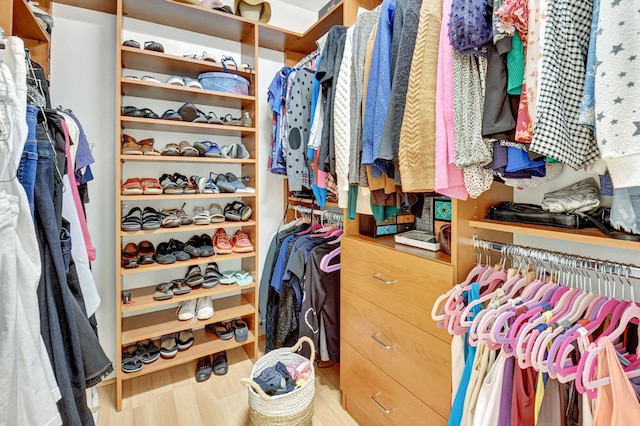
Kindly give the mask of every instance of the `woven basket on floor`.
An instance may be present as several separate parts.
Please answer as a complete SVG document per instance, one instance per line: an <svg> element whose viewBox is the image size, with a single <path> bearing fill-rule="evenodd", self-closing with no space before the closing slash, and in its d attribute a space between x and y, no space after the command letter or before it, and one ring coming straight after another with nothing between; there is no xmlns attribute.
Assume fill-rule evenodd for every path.
<svg viewBox="0 0 640 426"><path fill-rule="evenodd" d="M259 358L253 367L249 379L243 378L240 382L249 387L249 424L253 426L278 426L311 425L315 392L315 376L314 365L315 347L312 340L307 337L303 337L291 348L283 348L274 350ZM299 364L308 359L296 353L304 341L311 346L310 369L310 377L305 385L290 392L282 395L268 396L252 378L257 376L266 368L274 365L279 361L286 365Z"/></svg>

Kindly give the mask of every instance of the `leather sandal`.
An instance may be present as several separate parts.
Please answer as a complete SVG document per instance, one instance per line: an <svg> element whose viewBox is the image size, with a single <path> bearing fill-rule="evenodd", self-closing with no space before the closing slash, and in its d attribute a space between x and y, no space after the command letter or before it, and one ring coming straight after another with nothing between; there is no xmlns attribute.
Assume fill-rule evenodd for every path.
<svg viewBox="0 0 640 426"><path fill-rule="evenodd" d="M123 133L122 138L121 153L124 155L142 155L143 151L141 147L137 141L132 137Z"/></svg>
<svg viewBox="0 0 640 426"><path fill-rule="evenodd" d="M128 243L122 251L121 260L121 266L126 269L135 268L139 267L139 251L138 246L134 243Z"/></svg>
<svg viewBox="0 0 640 426"><path fill-rule="evenodd" d="M181 141L178 146L179 151L181 156L195 157L199 156L198 155L198 150L193 147L188 141Z"/></svg>
<svg viewBox="0 0 640 426"><path fill-rule="evenodd" d="M153 147L154 141L153 137L148 139L145 139L140 141L139 143L141 150L144 155L159 156L160 152Z"/></svg>
<svg viewBox="0 0 640 426"><path fill-rule="evenodd" d="M122 184L121 189L121 195L142 195L143 193L142 183L140 178L130 178Z"/></svg>
<svg viewBox="0 0 640 426"><path fill-rule="evenodd" d="M138 246L139 264L151 264L155 262L154 258L156 253L154 245L149 241L142 241Z"/></svg>
<svg viewBox="0 0 640 426"><path fill-rule="evenodd" d="M174 143L168 143L161 151L161 155L164 156L179 156L180 154L178 147L178 144Z"/></svg>
<svg viewBox="0 0 640 426"><path fill-rule="evenodd" d="M141 183L143 191L143 194L148 195L159 195L163 193L163 189L162 187L156 178L141 178Z"/></svg>

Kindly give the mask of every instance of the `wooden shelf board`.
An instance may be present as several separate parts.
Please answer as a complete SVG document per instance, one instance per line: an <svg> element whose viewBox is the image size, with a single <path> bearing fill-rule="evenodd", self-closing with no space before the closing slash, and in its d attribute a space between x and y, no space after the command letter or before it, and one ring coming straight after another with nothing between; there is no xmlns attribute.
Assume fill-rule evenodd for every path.
<svg viewBox="0 0 640 426"><path fill-rule="evenodd" d="M247 198L256 197L256 193L241 193L237 192L235 193L203 194L185 194L169 195L165 194L153 195L121 195L121 200L176 200L199 199L209 199L213 200L220 199Z"/></svg>
<svg viewBox="0 0 640 426"><path fill-rule="evenodd" d="M174 234L183 233L200 233L220 228L241 228L255 226L257 221L251 220L244 222L227 221L220 223L212 223L208 225L184 225L172 228L160 228L156 230L145 230L130 232L121 231L120 236L127 236L152 235L168 233Z"/></svg>
<svg viewBox="0 0 640 426"><path fill-rule="evenodd" d="M122 319L122 324L121 345L128 345L142 340L197 327L199 328L207 324L223 321L254 314L256 308L246 299L240 295L236 295L213 301L214 315L210 318L206 320L196 320L195 324L190 321L181 321L177 319L176 313L176 309L172 308Z"/></svg>
<svg viewBox="0 0 640 426"><path fill-rule="evenodd" d="M469 221L469 226L477 228L510 233L562 240L580 243L634 250L640 249L640 243L607 237L596 228L572 229L567 229L538 225L495 221L484 219L482 220L473 220Z"/></svg>
<svg viewBox="0 0 640 426"><path fill-rule="evenodd" d="M167 0L123 0L123 12L127 17L155 23L171 27L188 30L197 33L238 41L242 41L244 36L255 26L255 22L233 15L199 6Z"/></svg>
<svg viewBox="0 0 640 426"><path fill-rule="evenodd" d="M396 243L393 235L374 238L358 234L354 234L345 238L352 238L364 241L381 246L412 255L432 260L449 265L451 265L451 256L441 251L431 251L401 244Z"/></svg>
<svg viewBox="0 0 640 426"><path fill-rule="evenodd" d="M230 126L211 124L197 123L167 120L125 116L121 116L121 124L123 128L154 131L162 131L184 133L210 135L221 135L236 136L244 134L255 134L255 128L244 127L240 126Z"/></svg>
<svg viewBox="0 0 640 426"><path fill-rule="evenodd" d="M171 264L166 264L166 265L155 263L147 265L141 265L136 268L124 269L126 268L120 268L120 273L123 275L127 275L155 271L172 269L195 265L203 265L212 262L221 262L231 260L250 258L255 258L256 254L255 252L243 253L235 253L196 258L184 261L177 261Z"/></svg>
<svg viewBox="0 0 640 426"><path fill-rule="evenodd" d="M208 289L199 288L191 291L190 293L182 295L175 295L171 299L160 301L153 300L153 294L155 290L155 286L151 287L145 287L131 290L132 299L133 303L129 305L121 305L121 312L124 313L134 312L183 301L195 298L210 296L220 296L242 290L252 290L256 288L256 282L246 286L239 286L235 284L229 285L225 285L219 284L212 288Z"/></svg>
<svg viewBox="0 0 640 426"><path fill-rule="evenodd" d="M308 204L310 205L314 203L315 203L317 207L317 202L318 201L304 198L291 197L287 197L289 201L303 204ZM327 202L325 207L339 207L337 202Z"/></svg>
<svg viewBox="0 0 640 426"><path fill-rule="evenodd" d="M212 163L235 164L255 164L257 160L253 159L220 158L202 157L174 156L161 156L139 155L119 155L122 162L128 161L137 162L154 162L152 163L160 162L183 163Z"/></svg>
<svg viewBox="0 0 640 426"><path fill-rule="evenodd" d="M311 52L317 48L315 41L325 34L329 29L335 25L341 25L343 18L343 2L341 1L328 13L302 34L297 33L267 24L259 24L259 46L274 50L282 51L289 50L306 54Z"/></svg>
<svg viewBox="0 0 640 426"><path fill-rule="evenodd" d="M233 338L228 340L223 340L212 334L207 332L204 329L194 330L194 344L188 349L184 351L179 351L177 355L171 359L160 358L152 363L143 365L145 366L137 372L122 374L122 379L127 380L190 362L199 358L219 352L234 349L249 344L255 343L255 334L249 330L247 341L239 343Z"/></svg>
<svg viewBox="0 0 640 426"><path fill-rule="evenodd" d="M42 29L38 23L34 14L28 4L26 0L14 0L13 19L13 34L20 37L44 42L49 43L50 41L50 37L48 33Z"/></svg>
<svg viewBox="0 0 640 426"><path fill-rule="evenodd" d="M190 77L196 79L199 74L207 72L224 72L224 68L220 65L216 63L194 59L158 52L125 46L121 46L122 68L151 72L169 75L178 75ZM239 70L239 74L248 80L251 80L251 73L246 71Z"/></svg>
<svg viewBox="0 0 640 426"><path fill-rule="evenodd" d="M203 112L208 113L208 106L213 106L233 108L251 108L255 102L255 97L194 88L151 82L121 77L121 91L123 95L151 99L156 99L179 102L183 103L188 102L192 102ZM229 128L230 126L217 125L221 127ZM173 109L177 110L180 106L177 106ZM160 111L157 115L161 115Z"/></svg>
<svg viewBox="0 0 640 426"><path fill-rule="evenodd" d="M83 8L87 9L106 13L115 14L117 2L112 0L52 0L56 3Z"/></svg>

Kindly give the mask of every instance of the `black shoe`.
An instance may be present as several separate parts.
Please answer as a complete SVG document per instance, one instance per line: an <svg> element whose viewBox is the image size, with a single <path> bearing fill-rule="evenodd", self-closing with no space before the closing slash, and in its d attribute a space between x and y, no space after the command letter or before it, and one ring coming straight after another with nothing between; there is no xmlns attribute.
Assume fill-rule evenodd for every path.
<svg viewBox="0 0 640 426"><path fill-rule="evenodd" d="M185 244L178 240L170 239L169 244L169 249L176 258L176 260L181 261L185 261L191 259L191 257L188 253L184 251Z"/></svg>
<svg viewBox="0 0 640 426"><path fill-rule="evenodd" d="M227 360L226 351L221 351L213 355L214 360L213 363L213 373L216 375L225 375L228 371L228 364Z"/></svg>
<svg viewBox="0 0 640 426"><path fill-rule="evenodd" d="M206 356L199 359L198 362L196 372L196 382L202 382L207 380L211 377L212 371L212 367L211 363L210 356Z"/></svg>

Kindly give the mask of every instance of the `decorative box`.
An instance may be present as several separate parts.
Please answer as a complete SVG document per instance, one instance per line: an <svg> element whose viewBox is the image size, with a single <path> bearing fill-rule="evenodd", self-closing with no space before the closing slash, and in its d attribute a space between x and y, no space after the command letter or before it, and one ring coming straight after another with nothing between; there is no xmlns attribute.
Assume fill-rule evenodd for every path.
<svg viewBox="0 0 640 426"><path fill-rule="evenodd" d="M434 199L433 217L435 222L437 220L450 222L452 217L452 210L451 201L450 197L440 196L436 196Z"/></svg>

